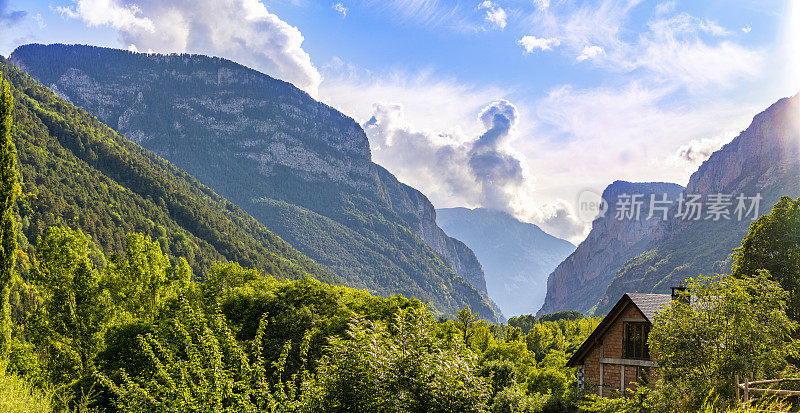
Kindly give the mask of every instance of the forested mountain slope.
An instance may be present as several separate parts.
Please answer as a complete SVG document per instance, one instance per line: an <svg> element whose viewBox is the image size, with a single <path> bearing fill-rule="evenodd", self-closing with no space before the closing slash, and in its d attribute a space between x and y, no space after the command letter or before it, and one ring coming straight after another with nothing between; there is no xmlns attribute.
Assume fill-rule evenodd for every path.
<svg viewBox="0 0 800 413"><path fill-rule="evenodd" d="M77 106L82 107L131 139L180 167L246 211L292 245L336 274L349 286L366 289L384 295L399 293L432 303L436 310L451 314L468 305L485 319L497 320L499 315L486 296L483 270L471 250L448 236L436 225L434 208L423 194L397 181L389 172L372 162L366 135L355 121L319 102L293 86L230 61L205 56L141 54L90 46L29 45L18 48L9 59Z"/></svg>
<svg viewBox="0 0 800 413"><path fill-rule="evenodd" d="M18 167L22 176L21 194L17 201L23 251L27 251L50 226L64 225L79 229L90 235L94 243L106 253L121 254L125 251L125 233L132 232L144 233L158 240L165 251L174 258L186 257L200 275L215 260L231 260L266 272L278 278L299 278L307 274L328 282L336 282L337 278L269 231L249 215L208 188L183 171L126 139L84 111L63 100L0 56L0 69L11 86L15 101L13 116L14 138L18 153Z"/></svg>

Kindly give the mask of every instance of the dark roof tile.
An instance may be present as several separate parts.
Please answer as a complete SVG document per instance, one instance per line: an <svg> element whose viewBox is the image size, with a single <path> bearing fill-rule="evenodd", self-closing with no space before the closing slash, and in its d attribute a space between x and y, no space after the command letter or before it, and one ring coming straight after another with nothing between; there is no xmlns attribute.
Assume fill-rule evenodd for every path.
<svg viewBox="0 0 800 413"><path fill-rule="evenodd" d="M652 323L656 314L657 313L670 304L672 298L670 294L657 294L635 293L626 294L647 319Z"/></svg>

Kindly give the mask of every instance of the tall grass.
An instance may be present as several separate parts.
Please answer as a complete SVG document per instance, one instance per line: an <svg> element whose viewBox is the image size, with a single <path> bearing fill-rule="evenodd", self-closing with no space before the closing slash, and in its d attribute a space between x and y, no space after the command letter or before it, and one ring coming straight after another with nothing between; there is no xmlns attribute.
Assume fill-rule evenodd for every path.
<svg viewBox="0 0 800 413"><path fill-rule="evenodd" d="M51 396L35 388L19 376L0 371L0 412L7 413L48 413L52 411L51 406Z"/></svg>

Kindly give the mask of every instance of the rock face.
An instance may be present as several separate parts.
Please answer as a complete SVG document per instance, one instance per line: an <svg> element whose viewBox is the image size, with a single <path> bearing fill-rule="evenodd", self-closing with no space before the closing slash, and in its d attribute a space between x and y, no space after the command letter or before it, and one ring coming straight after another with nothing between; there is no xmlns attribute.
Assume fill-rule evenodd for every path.
<svg viewBox="0 0 800 413"><path fill-rule="evenodd" d="M686 278L701 274L724 273L730 270L730 255L747 233L753 215L739 219L734 212L738 204L736 198L740 193L750 197L759 194L762 198L756 215L768 213L781 196L797 197L800 193L800 95L780 100L755 117L749 127L733 140L711 155L690 178L685 194L702 194L704 201L710 195L719 193L733 195L732 218L718 221L703 219L695 221L674 218L662 224L661 235L641 254L622 266L607 289L598 307L598 313L606 313L624 292L644 292L663 293Z"/></svg>
<svg viewBox="0 0 800 413"><path fill-rule="evenodd" d="M585 240L581 242L575 251L554 270L547 279L547 291L544 303L537 313L539 315L568 310L577 310L585 313L590 312L600 299L617 271L625 262L646 250L652 241L661 237L664 230L661 225L662 221L656 212L650 220L650 195L654 194L658 200L665 194L672 200L684 189L680 185L668 183L633 183L622 181L615 181L604 190L602 197L608 204L608 209L604 216L594 220L591 231ZM632 195L641 194L643 203L640 213L640 219L617 219L617 203L621 195Z"/></svg>
<svg viewBox="0 0 800 413"><path fill-rule="evenodd" d="M437 222L446 232L463 241L475 252L483 266L489 295L500 307L506 316L516 316L524 314L533 314L541 305L544 299L548 274L571 253L575 250L575 246L569 242L546 233L534 224L524 223L506 213L485 209L450 208L437 210Z"/></svg>
<svg viewBox="0 0 800 413"><path fill-rule="evenodd" d="M703 203L700 220L679 218L677 202L669 211L668 220L631 228L629 223L615 229L610 227L611 222L594 222L592 232L571 256L555 270L548 280L548 296L540 313L562 310L577 310L604 315L622 295L629 292L664 293L688 277L729 272L731 251L739 245L754 217L770 212L772 206L784 195L797 197L800 193L800 97L782 99L754 118L750 126L732 141L713 154L691 177L683 193L684 198L698 195ZM709 219L709 201L719 194L731 197L730 218ZM744 207L750 208L753 197L761 197L758 209L739 218L736 213L738 195L748 197Z"/></svg>
<svg viewBox="0 0 800 413"><path fill-rule="evenodd" d="M238 205L305 254L332 270L349 285L385 295L399 293L433 303L434 309L450 314L467 305L488 320L501 320L487 297L483 271L474 254L460 242L450 238L435 224L435 210L424 195L400 182L386 170L372 162L366 135L355 121L293 86L227 60L203 56L142 54L90 46L30 45L19 47L9 59L66 99L89 112L130 139L189 172L199 180Z"/></svg>

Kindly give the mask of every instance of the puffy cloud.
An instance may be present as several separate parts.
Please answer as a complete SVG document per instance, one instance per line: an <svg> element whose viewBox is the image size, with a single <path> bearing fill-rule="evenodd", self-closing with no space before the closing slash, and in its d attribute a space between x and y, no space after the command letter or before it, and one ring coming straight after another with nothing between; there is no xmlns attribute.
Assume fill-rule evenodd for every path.
<svg viewBox="0 0 800 413"><path fill-rule="evenodd" d="M438 207L451 206L485 207L508 212L525 221L536 223L555 235L578 242L584 235L585 224L575 218L570 205L565 201L538 204L534 196L535 177L529 171L527 158L511 146L518 133L519 112L516 106L505 100L497 100L483 108L478 115L479 135L471 137L461 132L439 132L414 128L405 118L403 105L394 104L374 104L372 117L363 125L372 146L374 160L394 173L403 181L425 193Z"/></svg>
<svg viewBox="0 0 800 413"><path fill-rule="evenodd" d="M582 52L576 59L578 61L582 61L594 58L601 55L605 53L604 49L602 47L595 45L590 46L585 46Z"/></svg>
<svg viewBox="0 0 800 413"><path fill-rule="evenodd" d="M480 191L470 170L469 163L469 155L470 143L457 132L439 133L429 130L414 129L406 119L403 105L375 103L372 116L363 126L370 141L374 161L385 167L406 183L422 191L438 206L452 206L456 205L479 206Z"/></svg>
<svg viewBox="0 0 800 413"><path fill-rule="evenodd" d="M9 10L8 5L8 0L0 0L0 25L12 25L17 23L24 18L27 14L27 12L19 10Z"/></svg>
<svg viewBox="0 0 800 413"><path fill-rule="evenodd" d="M715 152L720 149L723 145L731 140L730 136L734 136L734 132L723 136L698 139L693 139L688 143L679 147L669 162L677 166L684 166L688 172L692 172Z"/></svg>
<svg viewBox="0 0 800 413"><path fill-rule="evenodd" d="M336 11L343 16L341 17L346 17L348 9L340 2L336 3L332 6L335 11Z"/></svg>
<svg viewBox="0 0 800 413"><path fill-rule="evenodd" d="M538 38L534 36L528 35L520 39L518 43L524 47L526 53L534 53L537 49L542 51L551 50L555 47L559 46L560 42L557 38Z"/></svg>
<svg viewBox="0 0 800 413"><path fill-rule="evenodd" d="M486 9L485 20L490 23L495 27L501 29L505 28L507 24L507 14L503 8L489 0L486 0L479 5L479 9Z"/></svg>
<svg viewBox="0 0 800 413"><path fill-rule="evenodd" d="M750 26L745 26L741 28L741 31L744 33L750 33L752 29L751 28Z"/></svg>
<svg viewBox="0 0 800 413"><path fill-rule="evenodd" d="M314 95L317 93L322 77L311 61L310 57L302 48L303 37L300 31L269 12L259 0L78 0L75 6L57 8L64 16L83 20L89 26L109 26L117 29L123 43L134 45L137 49L161 53L184 52L214 55L225 57L290 82Z"/></svg>
<svg viewBox="0 0 800 413"><path fill-rule="evenodd" d="M141 17L141 10L136 4L126 5L122 5L118 4L112 0L79 0L74 8L60 6L55 9L64 16L75 19L79 18L83 20L90 26L100 26L107 25L117 29L128 30L143 30L152 33L156 30L152 20L146 17Z"/></svg>
<svg viewBox="0 0 800 413"><path fill-rule="evenodd" d="M538 216L533 219L544 231L562 238L577 244L585 238L591 229L591 226L578 218L574 212L572 204L565 200L558 199L555 201L542 204L538 209Z"/></svg>
<svg viewBox="0 0 800 413"><path fill-rule="evenodd" d="M528 171L526 161L522 155L513 152L508 145L514 134L514 129L519 117L517 109L514 105L504 100L499 100L485 107L479 115L479 119L486 131L475 140L468 154L469 159L468 164L477 184L481 187L481 195L479 202L485 207L517 213L523 208L526 201L531 201L531 194L533 190L533 178Z"/></svg>

